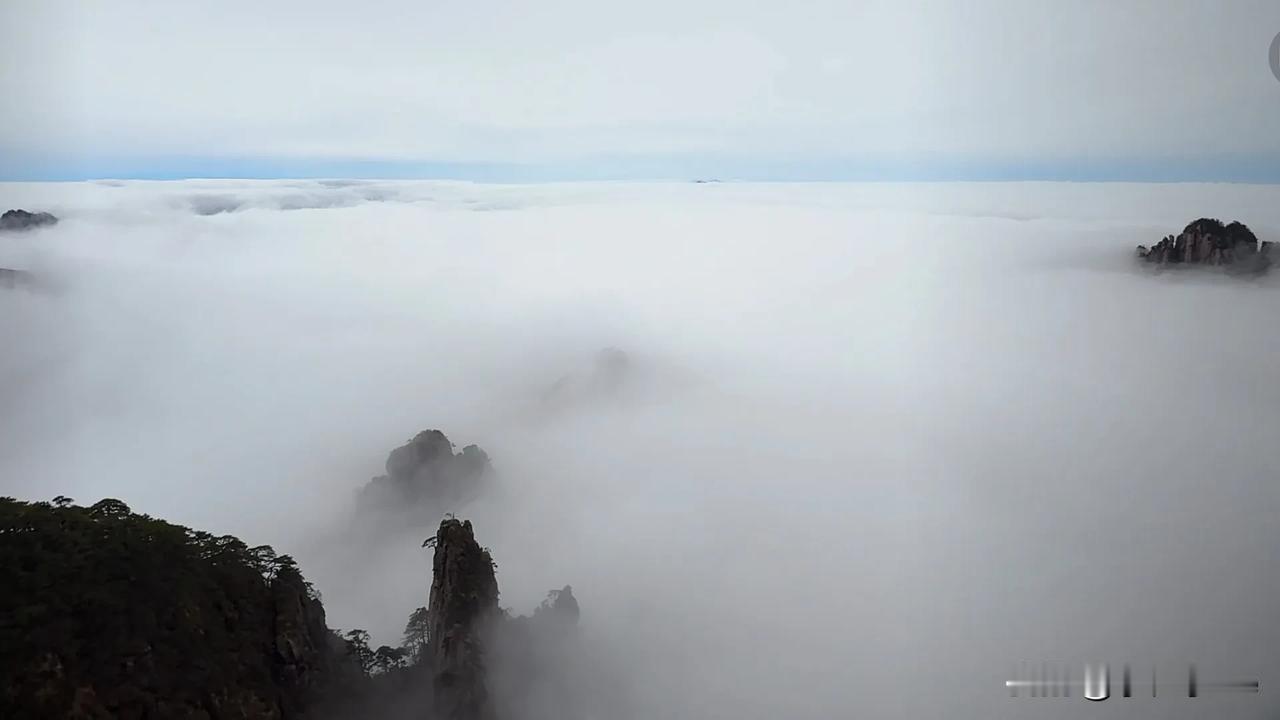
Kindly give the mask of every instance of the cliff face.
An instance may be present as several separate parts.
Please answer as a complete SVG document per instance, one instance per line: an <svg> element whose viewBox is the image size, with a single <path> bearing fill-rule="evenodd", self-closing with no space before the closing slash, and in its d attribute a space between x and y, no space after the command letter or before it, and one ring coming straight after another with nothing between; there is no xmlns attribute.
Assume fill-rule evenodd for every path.
<svg viewBox="0 0 1280 720"><path fill-rule="evenodd" d="M1168 236L1152 247L1138 246L1137 255L1148 262L1162 265L1173 264L1224 266L1247 272L1263 272L1270 266L1271 243L1260 242L1248 227L1236 221L1225 225L1219 220L1202 218L1191 223L1177 236Z"/></svg>
<svg viewBox="0 0 1280 720"><path fill-rule="evenodd" d="M7 575L0 587L0 718L149 718L217 720L289 720L302 716L331 674L334 653L321 605L287 556L278 557L266 546L250 548L231 536L217 537L133 513L121 501L105 500L87 508L69 504L26 503L0 498L0 563Z"/></svg>
<svg viewBox="0 0 1280 720"><path fill-rule="evenodd" d="M279 690L282 708L286 717L302 716L309 704L337 685L355 681L360 673L346 658L347 648L327 626L324 608L319 599L315 598L300 573L291 566L277 572L270 585L272 617L272 676Z"/></svg>
<svg viewBox="0 0 1280 720"><path fill-rule="evenodd" d="M476 542L471 523L447 518L427 544L434 544L433 577L428 612L435 709L439 720L574 720L591 716L580 708L581 688L576 686L578 665L577 626L580 610L570 587L552 591L531 616L513 617L498 608L498 590L491 555Z"/></svg>
<svg viewBox="0 0 1280 720"><path fill-rule="evenodd" d="M489 553L477 544L470 521L447 519L441 523L434 540L433 575L428 610L430 621L430 650L434 671L435 708L440 720L476 720L494 717L487 690L485 652L482 636L484 627L498 615L498 592L493 561Z"/></svg>
<svg viewBox="0 0 1280 720"><path fill-rule="evenodd" d="M479 490L491 465L486 453L475 445L465 446L460 453L453 453L453 445L440 430L427 430L419 433L406 444L391 451L386 462L386 475L373 478L358 494L358 508L363 511L404 512L433 515L433 520L443 512L455 509L460 503L473 497Z"/></svg>

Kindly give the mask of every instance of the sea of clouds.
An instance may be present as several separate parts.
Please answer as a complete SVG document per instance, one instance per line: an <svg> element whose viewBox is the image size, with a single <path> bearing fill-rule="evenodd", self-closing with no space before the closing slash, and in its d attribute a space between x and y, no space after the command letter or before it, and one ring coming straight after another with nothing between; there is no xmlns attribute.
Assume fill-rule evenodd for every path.
<svg viewBox="0 0 1280 720"><path fill-rule="evenodd" d="M1131 253L1203 215L1244 221L1263 239L1280 240L1280 188L1272 186L1075 184L576 184L521 186L365 181L114 182L0 185L0 205L56 213L56 227L0 235L0 266L33 272L35 288L0 290L0 493L29 499L121 497L136 510L291 552L324 596L331 627L366 627L379 643L394 642L411 608L426 604L430 561L416 529L374 548L349 539L354 491L382 468L386 453L421 429L440 428L459 446L476 442L491 455L499 478L485 495L461 511L496 557L503 605L525 613L551 588L570 583L583 608L584 677L604 718L1048 717L1270 717L1280 708L1268 687L1280 687L1280 342L1279 282L1194 271L1149 273ZM1010 699L1002 684L1019 662L1075 662L1132 662L1140 679L1158 662L1172 687L1196 661L1203 681L1260 678L1262 695L1149 700ZM562 377L589 377L598 351L614 346L629 354L623 385L546 406L546 390Z"/></svg>

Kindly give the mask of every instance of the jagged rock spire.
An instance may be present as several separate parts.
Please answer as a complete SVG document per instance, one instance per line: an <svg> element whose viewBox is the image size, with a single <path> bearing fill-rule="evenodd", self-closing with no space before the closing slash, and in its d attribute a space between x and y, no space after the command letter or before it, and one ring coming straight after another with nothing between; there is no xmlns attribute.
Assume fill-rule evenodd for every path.
<svg viewBox="0 0 1280 720"><path fill-rule="evenodd" d="M488 720L494 717L486 685L486 668L481 634L484 624L498 614L498 591L492 556L475 541L471 522L448 518L441 522L434 540L433 577L428 608L430 623L430 650L434 665L434 685L436 713L441 720Z"/></svg>

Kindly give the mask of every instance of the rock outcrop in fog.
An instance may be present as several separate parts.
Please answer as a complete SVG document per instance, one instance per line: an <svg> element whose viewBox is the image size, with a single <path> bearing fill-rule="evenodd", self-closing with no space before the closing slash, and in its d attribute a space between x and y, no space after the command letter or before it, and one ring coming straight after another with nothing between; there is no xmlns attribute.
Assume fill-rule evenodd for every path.
<svg viewBox="0 0 1280 720"><path fill-rule="evenodd" d="M476 445L465 446L460 453L454 453L454 446L440 430L427 430L419 433L406 444L391 451L385 465L387 475L375 477L358 493L357 506L360 511L395 512L439 517L442 512L456 509L458 504L475 497L491 467L488 455Z"/></svg>
<svg viewBox="0 0 1280 720"><path fill-rule="evenodd" d="M0 231L20 231L48 225L52 225L58 223L58 218L48 212L37 212L33 213L22 209L11 209L0 215ZM35 277L30 273L23 270L0 267L0 289L30 288L35 286Z"/></svg>
<svg viewBox="0 0 1280 720"><path fill-rule="evenodd" d="M434 547L432 584L428 608L430 632L428 653L432 666L435 709L439 720L573 720L585 716L579 707L577 684L569 671L577 657L576 634L580 608L570 586L549 592L546 600L529 616L514 616L499 608L495 564L490 552L476 541L471 523L447 517L426 544Z"/></svg>
<svg viewBox="0 0 1280 720"><path fill-rule="evenodd" d="M552 591L531 616L505 617L488 633L487 642L491 658L488 667L489 688L500 718L518 717L522 720L577 720L593 716L585 707L583 694L589 684L592 692L609 695L598 683L584 681L579 668L583 660L578 642L579 605L569 585ZM619 717L627 716L621 698L613 697L608 703L608 711Z"/></svg>
<svg viewBox="0 0 1280 720"><path fill-rule="evenodd" d="M473 720L495 717L487 692L485 652L482 636L485 626L498 615L498 591L492 556L475 541L471 522L446 518L429 544L434 543L433 574L428 608L430 620L429 651L434 671L435 706L440 720Z"/></svg>
<svg viewBox="0 0 1280 720"><path fill-rule="evenodd" d="M1271 263L1270 253L1272 244L1268 242L1261 242L1248 227L1237 221L1225 225L1218 219L1202 218L1191 223L1177 236L1168 236L1152 247L1138 246L1137 253L1138 257L1148 262L1161 265L1172 264L1215 266L1226 266L1234 272L1258 273L1266 271Z"/></svg>
<svg viewBox="0 0 1280 720"><path fill-rule="evenodd" d="M37 212L33 213L22 209L11 209L0 215L0 230L10 231L15 230L24 230L37 227L56 224L59 218L47 212Z"/></svg>
<svg viewBox="0 0 1280 720"><path fill-rule="evenodd" d="M615 398L629 381L634 381L636 373L635 363L627 352L611 346L598 352L590 368L583 372L565 374L548 387L541 397L541 409L545 411L558 412L588 403Z"/></svg>

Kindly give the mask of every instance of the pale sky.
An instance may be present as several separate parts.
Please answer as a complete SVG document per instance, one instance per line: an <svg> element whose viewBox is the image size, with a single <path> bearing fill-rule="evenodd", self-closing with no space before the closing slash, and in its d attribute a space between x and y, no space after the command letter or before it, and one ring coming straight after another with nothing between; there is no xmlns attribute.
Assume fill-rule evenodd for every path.
<svg viewBox="0 0 1280 720"><path fill-rule="evenodd" d="M0 177L19 179L113 176L425 175L510 179L710 176L789 179L874 178L1074 178L1280 180L1280 84L1268 67L1267 49L1280 29L1280 4L1272 0L1121 0L926 2L692 0L610 3L582 0L446 3L417 0L218 2L6 0L0 6Z"/></svg>

